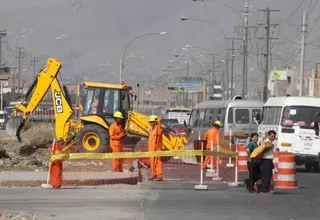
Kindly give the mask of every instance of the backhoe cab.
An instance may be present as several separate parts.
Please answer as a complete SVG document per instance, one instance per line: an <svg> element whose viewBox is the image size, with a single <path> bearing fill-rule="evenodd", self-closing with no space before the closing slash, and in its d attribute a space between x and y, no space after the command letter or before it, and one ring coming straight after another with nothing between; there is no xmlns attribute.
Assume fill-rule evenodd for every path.
<svg viewBox="0 0 320 220"><path fill-rule="evenodd" d="M81 124L81 129L77 132L76 139L76 144L81 151L98 152L105 152L111 150L106 147L109 145L109 138L108 131L109 127L114 121L113 114L115 111L119 111L123 113L125 123L127 114L132 109L131 102L131 95L130 93L131 87L123 84L118 85L89 82L84 82L84 94L82 102L83 110L81 118L80 116Z"/></svg>
<svg viewBox="0 0 320 220"><path fill-rule="evenodd" d="M93 82L84 82L84 89L81 104L81 117L78 119L72 119L73 114L75 113L70 101L68 90L65 86L61 86L57 78L62 63L53 58L49 58L44 68L39 73L33 84L29 89L22 103L15 105L14 115L17 116L17 112L21 112L23 117L15 117L7 122L6 129L9 134L16 136L19 142L22 141L20 133L30 113L34 112L37 107L43 99L50 88L51 88L52 99L55 113L55 133L56 139L62 143L65 150L75 146L78 152L90 152L94 153L101 152L110 152L108 131L110 126L114 121L113 112L120 111L124 116L124 125L125 131L131 139L131 144L135 144L141 139L147 139L151 130L151 126L148 122L148 117L132 110L132 94L130 93L131 87L124 84L108 84ZM175 150L182 149L187 142L186 137L174 136L164 129L163 144L165 150ZM28 137L29 142L31 142L32 137Z"/></svg>

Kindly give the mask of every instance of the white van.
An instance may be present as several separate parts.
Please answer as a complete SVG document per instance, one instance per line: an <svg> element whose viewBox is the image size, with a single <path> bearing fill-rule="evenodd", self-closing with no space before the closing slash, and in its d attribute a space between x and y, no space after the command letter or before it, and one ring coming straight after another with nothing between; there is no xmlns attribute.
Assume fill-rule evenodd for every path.
<svg viewBox="0 0 320 220"><path fill-rule="evenodd" d="M238 99L236 100L214 100L202 102L196 105L192 110L188 127L192 130L188 139L188 143L185 147L185 149L194 149L199 150L199 146L194 146L194 140L198 140L199 132L202 140L204 139L203 134L210 129L216 120L220 120L223 124L220 130L221 137L228 142L229 142L231 136L232 143L235 143L236 137L239 144L247 144L251 133L257 132L258 126L256 122L256 115L261 114L263 102L255 100L246 100ZM190 156L186 157L182 157L182 161L189 163L196 164L200 162L200 157L193 157Z"/></svg>
<svg viewBox="0 0 320 220"><path fill-rule="evenodd" d="M318 152L320 152L320 138L315 134L314 125L315 117L320 110L320 98L312 97L273 97L268 99L263 108L262 114L257 117L259 125L258 127L259 139L266 135L269 130L275 130L277 133L277 137L275 141L276 150L287 152L291 152L295 154L297 165L304 165L308 171L313 171L320 172Z"/></svg>
<svg viewBox="0 0 320 220"><path fill-rule="evenodd" d="M221 135L228 139L231 134L232 137L236 136L240 138L247 143L248 138L252 132L257 132L258 125L255 123L255 119L256 115L261 113L262 107L264 103L260 101L252 100L214 100L212 101L208 101L202 102L196 105L193 109L190 117L189 126L193 131L193 133L198 133L200 130L202 135L210 128L211 128L215 120L220 120L223 124L220 130Z"/></svg>

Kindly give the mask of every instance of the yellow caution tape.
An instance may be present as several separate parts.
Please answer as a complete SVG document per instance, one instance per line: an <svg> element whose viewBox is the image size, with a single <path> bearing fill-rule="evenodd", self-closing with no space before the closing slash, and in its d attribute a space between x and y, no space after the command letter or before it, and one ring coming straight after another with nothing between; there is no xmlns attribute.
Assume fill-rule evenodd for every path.
<svg viewBox="0 0 320 220"><path fill-rule="evenodd" d="M80 153L60 154L56 154L51 156L51 161L60 160L70 160L91 159L95 160L104 159L114 159L121 158L125 159L132 158L157 157L171 157L194 156L214 156L222 158L233 158L237 157L238 154L235 152L214 152L210 151L192 150L177 150L175 151L163 151L141 152L132 152L110 153Z"/></svg>

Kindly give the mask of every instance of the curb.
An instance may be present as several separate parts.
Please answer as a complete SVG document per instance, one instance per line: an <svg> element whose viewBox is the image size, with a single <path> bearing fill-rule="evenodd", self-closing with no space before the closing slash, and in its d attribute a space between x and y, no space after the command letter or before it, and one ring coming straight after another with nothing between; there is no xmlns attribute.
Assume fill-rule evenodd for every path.
<svg viewBox="0 0 320 220"><path fill-rule="evenodd" d="M137 185L139 181L139 177L137 176L138 177L120 178L106 179L76 180L63 180L62 184L63 188L65 186L88 186L109 185L121 184L132 185ZM42 183L44 183L47 181L39 180L9 180L5 181L0 181L0 187L40 187Z"/></svg>

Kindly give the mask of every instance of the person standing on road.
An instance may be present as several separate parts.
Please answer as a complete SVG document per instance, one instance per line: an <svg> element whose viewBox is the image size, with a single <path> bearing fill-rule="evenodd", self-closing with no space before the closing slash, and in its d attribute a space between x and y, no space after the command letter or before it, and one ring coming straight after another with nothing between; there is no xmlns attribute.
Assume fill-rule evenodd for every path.
<svg viewBox="0 0 320 220"><path fill-rule="evenodd" d="M162 151L162 147L163 145L162 140L162 136L163 132L161 124L158 117L155 115L151 115L148 120L152 128L152 130L149 136L148 145L148 150L149 152L156 151ZM151 178L149 178L149 180L160 181L164 180L163 179L162 172L163 167L163 163L161 159L161 157L150 157Z"/></svg>
<svg viewBox="0 0 320 220"><path fill-rule="evenodd" d="M206 150L211 151L211 146L216 147L220 144L220 135L219 130L222 125L222 122L218 120L214 122L213 127L214 128L210 128L204 135L205 140L207 140ZM205 169L210 162L211 164L211 156L206 156L205 159L204 163L202 165L202 169ZM212 165L216 163L216 157L213 157L213 163Z"/></svg>
<svg viewBox="0 0 320 220"><path fill-rule="evenodd" d="M109 129L110 143L111 148L113 153L123 152L122 142L123 144L123 138L126 134L123 129L122 124L123 116L121 112L117 111L115 111L113 117L115 118L115 122L111 125ZM123 172L123 159L112 159L112 172Z"/></svg>
<svg viewBox="0 0 320 220"><path fill-rule="evenodd" d="M249 172L249 179L247 179L245 180L245 184L247 189L250 193L254 192L254 185L261 177L261 158L257 157L251 158L251 155L254 150L258 147L258 134L256 133L252 133L250 136L250 141L248 145L247 144L247 149L248 159L247 164Z"/></svg>
<svg viewBox="0 0 320 220"><path fill-rule="evenodd" d="M270 130L268 133L268 136L263 140L263 144L265 144L265 149L262 156L261 166L262 172L262 182L261 193L269 193L270 191L270 186L272 178L273 163L274 155L273 153L274 149L273 141L274 141L276 136L276 132L274 130Z"/></svg>

